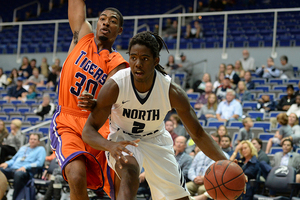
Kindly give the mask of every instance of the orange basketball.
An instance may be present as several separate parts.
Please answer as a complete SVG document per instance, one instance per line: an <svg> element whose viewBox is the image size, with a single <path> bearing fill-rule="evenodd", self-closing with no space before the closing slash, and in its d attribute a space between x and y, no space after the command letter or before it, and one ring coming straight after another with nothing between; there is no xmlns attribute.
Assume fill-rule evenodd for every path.
<svg viewBox="0 0 300 200"><path fill-rule="evenodd" d="M208 193L213 199L222 200L235 199L239 197L242 193L245 187L246 179L244 174L242 168L235 163L231 161L227 160L221 160L216 162L209 167L205 173L204 181L204 185Z"/></svg>

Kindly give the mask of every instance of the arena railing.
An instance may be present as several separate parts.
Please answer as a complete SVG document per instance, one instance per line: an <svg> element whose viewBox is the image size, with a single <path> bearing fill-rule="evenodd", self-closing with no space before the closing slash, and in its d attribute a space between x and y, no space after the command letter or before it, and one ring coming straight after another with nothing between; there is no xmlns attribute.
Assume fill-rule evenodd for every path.
<svg viewBox="0 0 300 200"><path fill-rule="evenodd" d="M34 4L37 4L37 16L39 16L41 12L41 5L39 1L33 1L35 2L31 2L24 5L18 7L14 9L13 14L13 22L15 22L17 17L17 11L27 7Z"/></svg>
<svg viewBox="0 0 300 200"><path fill-rule="evenodd" d="M134 20L134 33L136 33L138 29L138 20L145 19L159 19L159 35L162 35L162 27L163 25L162 20L166 18L178 18L178 33L181 33L182 18L186 17L213 16L219 15L219 16L223 15L224 19L223 40L222 59L227 59L228 56L226 52L227 27L228 23L228 15L248 14L265 13L274 13L274 22L273 33L272 50L271 55L273 58L277 58L276 47L276 40L278 13L281 12L291 12L300 11L300 8L284 8L280 9L262 9L254 10L232 11L210 12L192 13L170 14L149 15L133 16L125 16L123 20ZM17 63L21 62L20 52L21 48L22 28L23 25L53 24L55 24L54 38L53 47L53 61L55 60L57 51L58 24L63 23L68 23L68 19L63 19L59 20L51 20L39 21L17 22L10 22L0 23L0 27L3 26L13 26L18 25L19 27L18 41L17 50ZM177 34L176 51L175 55L179 58L180 44L180 34ZM93 27L96 27L96 25L98 18L88 18L87 20L92 22Z"/></svg>

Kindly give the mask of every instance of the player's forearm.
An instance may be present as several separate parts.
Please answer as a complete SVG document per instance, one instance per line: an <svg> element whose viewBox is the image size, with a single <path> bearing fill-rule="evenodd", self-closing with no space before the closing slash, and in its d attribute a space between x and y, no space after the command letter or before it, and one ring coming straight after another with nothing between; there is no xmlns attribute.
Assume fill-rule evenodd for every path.
<svg viewBox="0 0 300 200"><path fill-rule="evenodd" d="M95 128L90 125L86 124L84 128L82 133L82 137L83 141L90 145L93 148L99 150L107 151L108 149L106 147L108 140L104 139L102 135L97 132Z"/></svg>
<svg viewBox="0 0 300 200"><path fill-rule="evenodd" d="M79 31L82 25L85 21L86 17L86 6L84 1L82 0L68 0L68 15L69 23L73 33L73 35L75 31Z"/></svg>

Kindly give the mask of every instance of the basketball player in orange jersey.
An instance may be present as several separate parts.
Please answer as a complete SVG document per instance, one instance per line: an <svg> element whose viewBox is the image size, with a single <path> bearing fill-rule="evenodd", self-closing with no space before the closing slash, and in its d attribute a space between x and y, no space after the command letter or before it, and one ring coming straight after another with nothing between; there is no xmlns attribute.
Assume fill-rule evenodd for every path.
<svg viewBox="0 0 300 200"><path fill-rule="evenodd" d="M92 32L92 27L86 20L86 8L83 0L69 0L68 9L68 13L69 23L73 33L73 38L69 48L68 55L64 63L61 74L58 91L58 107L53 117L50 136L52 149L55 153L61 167L63 176L68 181L70 188L70 198L73 200L88 200L87 188L98 190L102 189L114 200L114 172L108 167L104 152L92 148L81 140L81 136L84 125L90 112L85 107L84 103L80 102L78 99L84 97L83 93L90 93L93 97L97 96L102 86L108 78L120 69L126 68L128 64L119 53L113 50L112 46L118 35L122 33L123 17L121 13L115 8L108 8L103 11L98 19L96 32L95 36ZM108 122L98 131L106 139L109 133ZM93 101L89 99L90 104ZM89 109L89 105L85 105Z"/></svg>

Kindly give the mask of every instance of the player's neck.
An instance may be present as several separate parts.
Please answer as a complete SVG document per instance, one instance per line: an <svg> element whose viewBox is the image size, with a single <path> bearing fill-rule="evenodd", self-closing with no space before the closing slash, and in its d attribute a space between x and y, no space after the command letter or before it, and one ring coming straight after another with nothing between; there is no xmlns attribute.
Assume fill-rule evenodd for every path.
<svg viewBox="0 0 300 200"><path fill-rule="evenodd" d="M111 52L113 51L112 46L114 42L114 40L112 41L108 40L106 41L102 41L96 38L95 37L95 41L97 45L98 52L99 52L104 49L110 50L108 51Z"/></svg>

